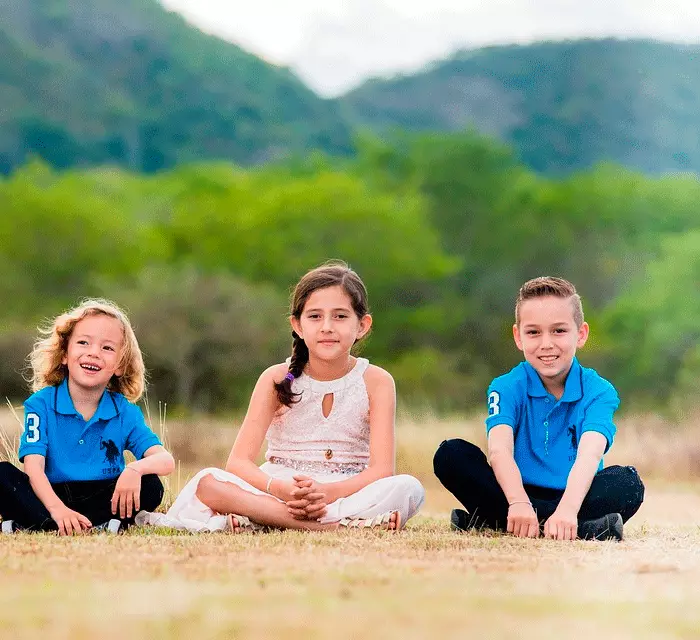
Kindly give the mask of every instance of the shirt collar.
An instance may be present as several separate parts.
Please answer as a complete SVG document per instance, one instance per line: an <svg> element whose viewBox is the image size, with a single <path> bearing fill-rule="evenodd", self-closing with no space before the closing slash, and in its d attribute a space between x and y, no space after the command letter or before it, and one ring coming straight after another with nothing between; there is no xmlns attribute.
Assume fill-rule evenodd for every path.
<svg viewBox="0 0 700 640"><path fill-rule="evenodd" d="M75 415L80 416L81 414L76 410L68 389L68 377L66 377L60 385L56 388L55 403L55 410L59 413L65 415ZM105 390L101 398L96 411L90 421L102 420L106 421L116 417L119 413L111 392Z"/></svg>
<svg viewBox="0 0 700 640"><path fill-rule="evenodd" d="M562 402L574 402L582 399L582 367L574 356L571 367L565 382L564 392L560 400ZM527 374L527 392L530 397L545 397L550 395L546 389L535 369L531 364L526 361L524 363Z"/></svg>

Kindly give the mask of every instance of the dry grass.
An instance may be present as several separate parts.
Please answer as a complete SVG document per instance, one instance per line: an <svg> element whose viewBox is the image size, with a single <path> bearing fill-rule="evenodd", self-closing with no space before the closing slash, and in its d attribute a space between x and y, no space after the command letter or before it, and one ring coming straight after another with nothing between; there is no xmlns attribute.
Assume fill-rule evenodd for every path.
<svg viewBox="0 0 700 640"><path fill-rule="evenodd" d="M602 633L615 638L697 638L700 625L700 493L692 478L700 478L693 425L681 425L675 433L655 417L621 420L620 437L610 461L636 464L647 481L647 501L627 527L627 540L622 543L523 541L500 535L450 533L446 515L455 502L431 475L430 458L442 439L459 435L483 443L483 429L478 421L421 419L400 421L398 468L414 473L425 483L428 495L424 510L398 537L384 532L345 532L331 535L289 532L260 535L174 535L170 532L135 531L119 537L95 536L67 539L49 535L17 535L0 539L0 574L7 589L0 589L0 637L72 639L249 638L423 638L430 637L461 638L472 635L483 638L585 638ZM183 466L179 486L197 467L224 462L236 429L204 419L188 423L168 419L169 442ZM16 431L16 425L2 417L0 423Z"/></svg>
<svg viewBox="0 0 700 640"><path fill-rule="evenodd" d="M698 583L700 579L700 529L688 524L667 527L640 520L623 544L575 542L523 541L496 535L459 535L448 532L445 519L419 517L399 536L383 533L308 534L289 532L260 535L159 535L136 532L114 538L101 535L70 540L48 535L16 535L0 543L0 572L12 588L0 590L0 629L12 629L12 638L196 638L360 638L379 635L390 638L462 637L467 633L487 638L586 638L599 629L614 638L694 638L700 626ZM700 521L700 500L691 502L695 521ZM659 494L652 500L668 498Z"/></svg>

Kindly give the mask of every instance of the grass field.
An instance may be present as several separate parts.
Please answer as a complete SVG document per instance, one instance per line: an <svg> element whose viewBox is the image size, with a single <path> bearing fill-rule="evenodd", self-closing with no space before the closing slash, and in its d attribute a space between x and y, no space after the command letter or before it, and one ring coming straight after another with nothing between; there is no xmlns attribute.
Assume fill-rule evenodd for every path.
<svg viewBox="0 0 700 640"><path fill-rule="evenodd" d="M572 638L699 638L700 626L700 483L698 446L691 421L672 432L657 418L623 420L611 463L623 461L638 466L647 483L647 501L627 527L624 543L525 541L501 535L450 533L447 516L455 502L430 475L430 456L443 437L482 438L480 423L427 419L402 421L398 429L400 470L415 473L428 488L424 510L398 535L382 532L349 532L326 534L288 532L259 535L175 535L134 530L118 537L99 535L68 539L45 534L6 536L0 540L0 638L32 638L274 638ZM171 445L182 465L173 480L173 492L197 467L222 463L236 431L218 423L197 421L197 426L171 421L168 428Z"/></svg>

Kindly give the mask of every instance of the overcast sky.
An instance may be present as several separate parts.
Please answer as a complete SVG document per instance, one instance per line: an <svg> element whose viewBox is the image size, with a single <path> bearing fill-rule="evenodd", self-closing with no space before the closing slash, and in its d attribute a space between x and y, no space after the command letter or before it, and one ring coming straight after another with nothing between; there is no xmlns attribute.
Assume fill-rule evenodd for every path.
<svg viewBox="0 0 700 640"><path fill-rule="evenodd" d="M177 11L202 29L225 38L272 62L291 66L312 88L325 95L336 95L358 84L368 77L415 70L460 48L496 43L529 42L536 40L588 36L642 36L681 42L700 42L700 0L512 0L161 0L166 7Z"/></svg>

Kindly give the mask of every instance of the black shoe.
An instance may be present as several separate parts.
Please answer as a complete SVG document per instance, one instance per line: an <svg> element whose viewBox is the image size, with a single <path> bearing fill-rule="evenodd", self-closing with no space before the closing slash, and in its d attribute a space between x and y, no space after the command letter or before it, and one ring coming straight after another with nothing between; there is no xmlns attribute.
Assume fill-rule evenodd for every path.
<svg viewBox="0 0 700 640"><path fill-rule="evenodd" d="M578 537L582 539L595 540L614 540L621 541L623 538L623 521L620 513L612 513L597 519L589 520L580 522L578 526Z"/></svg>
<svg viewBox="0 0 700 640"><path fill-rule="evenodd" d="M450 523L450 527L451 531L465 531L470 528L469 523L469 514L465 510L461 509L453 509L451 513Z"/></svg>

